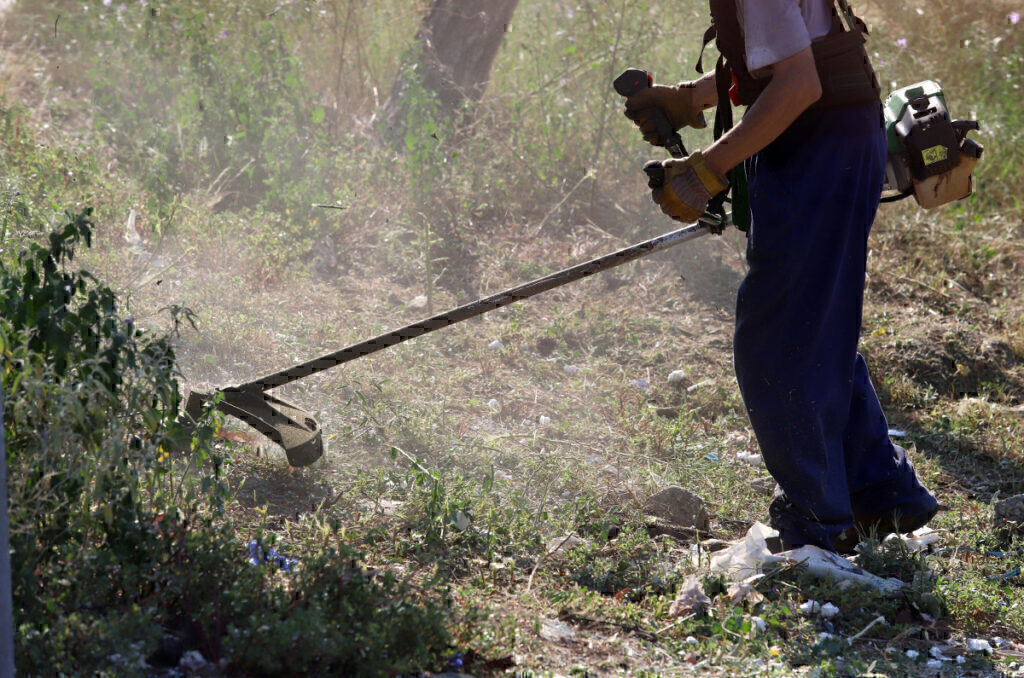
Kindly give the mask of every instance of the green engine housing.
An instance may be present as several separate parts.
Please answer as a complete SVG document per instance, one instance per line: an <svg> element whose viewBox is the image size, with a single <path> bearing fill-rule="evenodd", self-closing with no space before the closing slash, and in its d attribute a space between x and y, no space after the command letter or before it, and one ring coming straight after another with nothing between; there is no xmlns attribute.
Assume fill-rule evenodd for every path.
<svg viewBox="0 0 1024 678"><path fill-rule="evenodd" d="M959 164L961 151L980 158L981 147L966 138L966 132L978 128L978 123L971 121L953 121L948 111L942 88L937 82L927 80L897 90L890 94L885 103L884 114L889 153L884 191L894 191L905 196L913 191L914 183L951 171Z"/></svg>

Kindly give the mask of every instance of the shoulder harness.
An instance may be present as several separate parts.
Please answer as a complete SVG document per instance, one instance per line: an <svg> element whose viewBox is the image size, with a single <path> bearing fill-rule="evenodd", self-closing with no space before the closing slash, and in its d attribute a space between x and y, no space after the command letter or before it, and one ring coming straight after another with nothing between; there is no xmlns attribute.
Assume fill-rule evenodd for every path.
<svg viewBox="0 0 1024 678"><path fill-rule="evenodd" d="M866 24L852 12L847 0L834 0L832 7L832 29L827 36L812 43L811 47L822 88L822 97L807 110L818 111L836 107L880 102L881 89L867 54L865 45L868 32ZM696 67L697 72L703 74L703 52L713 40L720 54L715 69L718 103L713 130L715 141L733 126L732 106L748 106L754 103L767 86L771 77L755 78L747 68L745 43L739 21L735 0L710 0L711 24L704 35L702 48ZM730 171L729 179L734 223L744 232L749 225L749 208L743 164ZM729 199L725 192L714 198L709 206L710 211L724 216L724 201Z"/></svg>

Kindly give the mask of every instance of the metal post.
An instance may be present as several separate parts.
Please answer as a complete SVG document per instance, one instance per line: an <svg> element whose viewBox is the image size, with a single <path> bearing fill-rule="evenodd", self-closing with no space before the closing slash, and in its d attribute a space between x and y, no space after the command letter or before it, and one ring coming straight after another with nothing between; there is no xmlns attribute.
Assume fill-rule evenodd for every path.
<svg viewBox="0 0 1024 678"><path fill-rule="evenodd" d="M12 588L10 561L7 484L6 471L6 452L3 423L4 415L3 404L3 390L0 386L0 678L13 678L15 674L14 667L14 638Z"/></svg>

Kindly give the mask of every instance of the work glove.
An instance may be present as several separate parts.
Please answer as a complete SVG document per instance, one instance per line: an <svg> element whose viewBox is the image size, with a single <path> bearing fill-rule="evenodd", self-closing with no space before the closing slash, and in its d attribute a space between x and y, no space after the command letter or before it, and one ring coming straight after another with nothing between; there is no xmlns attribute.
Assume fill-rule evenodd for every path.
<svg viewBox="0 0 1024 678"><path fill-rule="evenodd" d="M707 125L703 112L697 109L694 100L696 88L690 83L680 83L679 85L669 86L656 84L650 87L645 88L626 99L624 114L639 127L645 140L652 145L659 145L665 141L659 138L652 114L653 109L659 109L664 113L672 127L673 131L677 131L683 127L688 126L700 129Z"/></svg>
<svg viewBox="0 0 1024 678"><path fill-rule="evenodd" d="M684 159L669 159L662 162L665 173L664 184L652 190L652 198L666 215L678 221L689 223L696 222L700 216L704 214L710 199L727 188L726 181L709 168L701 151L697 150Z"/></svg>

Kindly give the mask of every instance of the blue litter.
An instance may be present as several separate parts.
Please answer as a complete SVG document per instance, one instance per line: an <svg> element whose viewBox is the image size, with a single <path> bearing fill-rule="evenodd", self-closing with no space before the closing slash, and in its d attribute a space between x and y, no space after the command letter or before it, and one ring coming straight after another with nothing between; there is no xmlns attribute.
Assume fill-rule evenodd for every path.
<svg viewBox="0 0 1024 678"><path fill-rule="evenodd" d="M648 379L644 378L629 380L629 385L642 391L647 392L650 388Z"/></svg>
<svg viewBox="0 0 1024 678"><path fill-rule="evenodd" d="M720 460L720 457L715 453L710 453L706 455L705 454L705 459L712 462L716 462Z"/></svg>
<svg viewBox="0 0 1024 678"><path fill-rule="evenodd" d="M282 570L291 571L297 560L288 558L278 553L275 549L271 548L265 549L259 541L254 539L248 543L247 559L250 564L257 566L268 564L276 565Z"/></svg>

